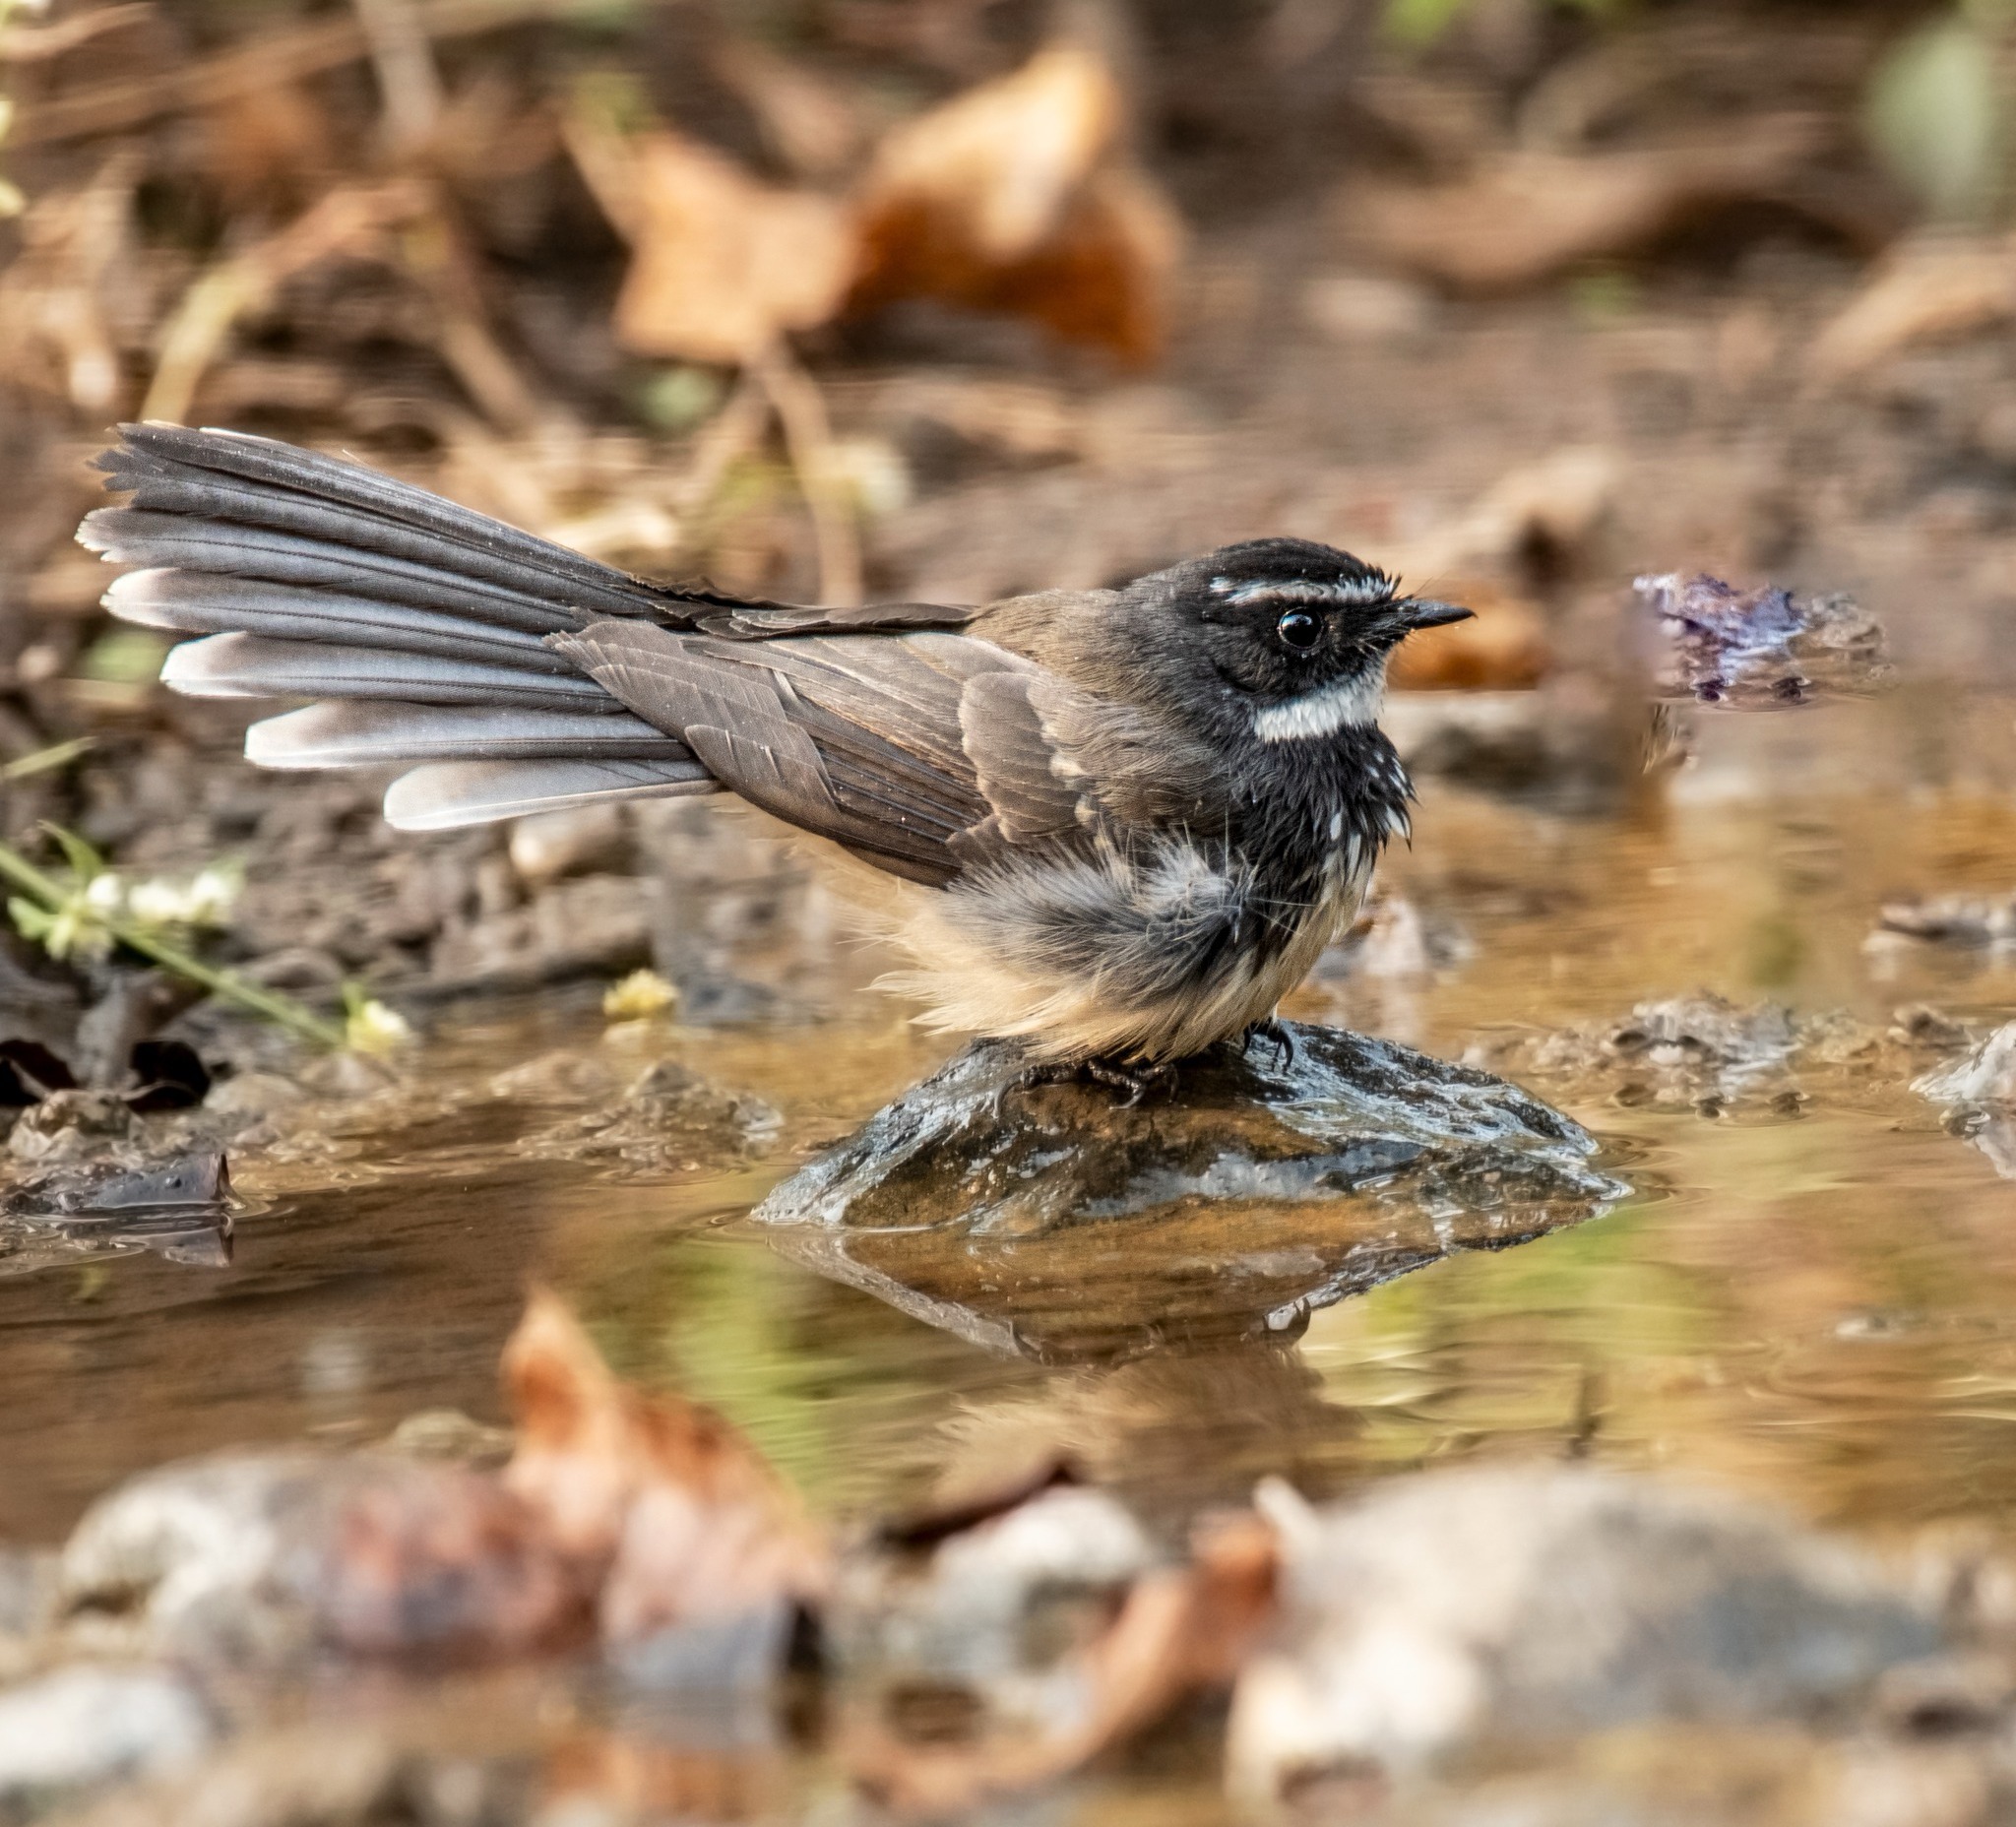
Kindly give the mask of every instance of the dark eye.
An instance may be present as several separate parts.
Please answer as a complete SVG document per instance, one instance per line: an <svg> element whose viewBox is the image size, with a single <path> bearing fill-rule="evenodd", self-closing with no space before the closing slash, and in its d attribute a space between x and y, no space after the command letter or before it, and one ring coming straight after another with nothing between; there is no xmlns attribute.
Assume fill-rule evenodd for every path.
<svg viewBox="0 0 2016 1827"><path fill-rule="evenodd" d="M1314 650L1321 638L1322 632L1321 624L1315 615L1305 610L1295 609L1283 614L1277 622L1276 630L1278 637L1285 646L1297 654L1306 654Z"/></svg>

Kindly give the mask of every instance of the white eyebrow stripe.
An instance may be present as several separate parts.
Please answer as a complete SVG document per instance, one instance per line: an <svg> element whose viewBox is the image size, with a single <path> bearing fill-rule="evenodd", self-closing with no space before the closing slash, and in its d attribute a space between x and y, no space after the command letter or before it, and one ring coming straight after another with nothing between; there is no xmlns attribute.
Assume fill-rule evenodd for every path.
<svg viewBox="0 0 2016 1827"><path fill-rule="evenodd" d="M1386 682L1384 659L1354 677L1337 681L1276 704L1260 707L1253 716L1254 733L1264 742L1324 737L1348 726L1360 727L1374 724L1382 704Z"/></svg>
<svg viewBox="0 0 2016 1827"><path fill-rule="evenodd" d="M1224 593L1231 603L1238 604L1272 600L1317 604L1360 605L1388 600L1396 588L1390 580L1369 578L1361 581L1327 584L1294 580L1273 581L1260 580L1229 588Z"/></svg>

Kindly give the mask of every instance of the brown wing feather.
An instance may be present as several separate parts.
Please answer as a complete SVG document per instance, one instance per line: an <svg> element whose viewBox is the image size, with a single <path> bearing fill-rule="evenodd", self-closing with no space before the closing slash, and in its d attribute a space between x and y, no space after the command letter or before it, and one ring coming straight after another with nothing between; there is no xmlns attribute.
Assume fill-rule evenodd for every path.
<svg viewBox="0 0 2016 1827"><path fill-rule="evenodd" d="M937 884L1033 847L1073 850L1091 844L1107 819L1155 799L1187 805L1196 757L1173 754L1131 715L1075 689L1026 659L981 641L938 632L905 636L823 634L750 644L627 621L603 621L550 643L642 720L684 740L712 775L752 803L907 878Z"/></svg>

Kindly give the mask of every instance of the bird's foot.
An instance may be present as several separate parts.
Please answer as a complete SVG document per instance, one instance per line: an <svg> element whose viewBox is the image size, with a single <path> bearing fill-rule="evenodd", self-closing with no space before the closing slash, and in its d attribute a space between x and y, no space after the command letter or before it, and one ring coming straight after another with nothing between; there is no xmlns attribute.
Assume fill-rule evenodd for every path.
<svg viewBox="0 0 2016 1827"><path fill-rule="evenodd" d="M1151 1063L1132 1060L1095 1059L1084 1061L1081 1069L1086 1077L1127 1095L1119 1100L1120 1107L1131 1108L1140 1104L1152 1089L1173 1089L1176 1076L1175 1067L1168 1062Z"/></svg>
<svg viewBox="0 0 2016 1827"><path fill-rule="evenodd" d="M1151 1090L1173 1086L1176 1074L1173 1064L1112 1058L1093 1058L1080 1060L1041 1062L1028 1066L1018 1081L1025 1087L1090 1080L1125 1095L1118 1101L1122 1108L1138 1106Z"/></svg>
<svg viewBox="0 0 2016 1827"><path fill-rule="evenodd" d="M1293 1064L1296 1051L1295 1041L1292 1029L1278 1017L1270 1017L1249 1027L1241 1038L1241 1052L1250 1050L1256 1041L1265 1043L1273 1052L1273 1069L1278 1074Z"/></svg>

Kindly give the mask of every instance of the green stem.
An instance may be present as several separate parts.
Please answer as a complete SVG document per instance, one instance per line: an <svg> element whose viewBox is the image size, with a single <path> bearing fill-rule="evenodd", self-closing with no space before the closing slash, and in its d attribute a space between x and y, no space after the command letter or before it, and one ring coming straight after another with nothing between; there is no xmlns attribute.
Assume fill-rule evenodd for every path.
<svg viewBox="0 0 2016 1827"><path fill-rule="evenodd" d="M119 942L222 998L250 1010L306 1039L338 1050L346 1043L343 1028L325 1020L298 1003L248 982L234 973L211 967L184 950L124 919L94 914L100 924ZM9 847L0 844L0 874L41 903L51 913L60 911L71 898L62 886Z"/></svg>

